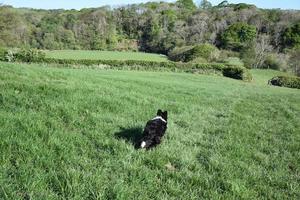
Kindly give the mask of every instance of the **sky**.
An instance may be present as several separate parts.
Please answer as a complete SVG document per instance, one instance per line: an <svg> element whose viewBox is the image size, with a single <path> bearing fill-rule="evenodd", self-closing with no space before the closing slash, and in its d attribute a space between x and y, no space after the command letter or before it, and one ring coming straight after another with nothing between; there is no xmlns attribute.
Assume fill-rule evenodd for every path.
<svg viewBox="0 0 300 200"><path fill-rule="evenodd" d="M15 7L28 7L32 8L53 9L77 9L79 10L83 8L98 7L105 5L117 6L122 5L137 3L148 2L149 0L0 0L0 4L11 5ZM292 9L296 9L300 10L300 0L227 0L231 3L245 3L254 4L261 8L271 8ZM224 0L209 0L213 5L217 5ZM177 0L166 0L164 1L173 2ZM200 2L200 0L195 0L195 2ZM152 0L153 2L158 0Z"/></svg>

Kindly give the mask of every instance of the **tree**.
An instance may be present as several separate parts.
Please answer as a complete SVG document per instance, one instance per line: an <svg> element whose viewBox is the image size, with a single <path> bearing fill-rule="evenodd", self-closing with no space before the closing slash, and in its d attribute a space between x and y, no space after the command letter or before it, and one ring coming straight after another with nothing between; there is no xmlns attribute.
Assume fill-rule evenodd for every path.
<svg viewBox="0 0 300 200"><path fill-rule="evenodd" d="M220 3L219 3L217 7L225 7L229 5L228 1L226 0L224 1L223 1Z"/></svg>
<svg viewBox="0 0 300 200"><path fill-rule="evenodd" d="M299 63L300 57L300 48L296 48L298 49L294 49L291 53L290 62L293 69L293 72L298 76L300 76L300 61Z"/></svg>
<svg viewBox="0 0 300 200"><path fill-rule="evenodd" d="M228 27L228 28L221 36L222 46L227 49L235 50L236 51L240 51L241 49L251 45L256 37L257 32L255 26L249 25L245 23L236 23Z"/></svg>
<svg viewBox="0 0 300 200"><path fill-rule="evenodd" d="M263 35L259 36L256 42L255 47L255 62L253 64L252 68L257 68L264 67L262 66L269 52L270 52L274 49L273 48L270 44L270 39L268 35Z"/></svg>
<svg viewBox="0 0 300 200"><path fill-rule="evenodd" d="M212 8L212 4L207 0L202 0L200 3L199 8L206 10Z"/></svg>
<svg viewBox="0 0 300 200"><path fill-rule="evenodd" d="M199 3L199 8L206 10L212 8L212 5L209 1L205 0L201 0L200 5Z"/></svg>
<svg viewBox="0 0 300 200"><path fill-rule="evenodd" d="M177 3L181 8L184 8L190 10L195 10L197 8L193 1L194 0L178 0Z"/></svg>
<svg viewBox="0 0 300 200"><path fill-rule="evenodd" d="M290 27L288 27L285 31L283 35L283 43L285 47L289 47L292 48L296 47L300 47L300 22L299 22Z"/></svg>
<svg viewBox="0 0 300 200"><path fill-rule="evenodd" d="M188 19L188 43L192 45L196 43L205 43L207 40L206 36L209 35L209 25L210 19L207 13L205 12L200 12L196 14L195 14Z"/></svg>

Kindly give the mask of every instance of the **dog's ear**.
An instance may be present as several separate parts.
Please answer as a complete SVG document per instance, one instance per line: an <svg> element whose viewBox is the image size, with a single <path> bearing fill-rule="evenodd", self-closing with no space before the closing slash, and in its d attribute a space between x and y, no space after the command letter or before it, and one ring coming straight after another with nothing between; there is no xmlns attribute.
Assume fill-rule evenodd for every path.
<svg viewBox="0 0 300 200"><path fill-rule="evenodd" d="M162 116L167 122L168 115L168 111L164 111L162 114Z"/></svg>
<svg viewBox="0 0 300 200"><path fill-rule="evenodd" d="M157 112L157 116L162 116L162 110L160 108Z"/></svg>

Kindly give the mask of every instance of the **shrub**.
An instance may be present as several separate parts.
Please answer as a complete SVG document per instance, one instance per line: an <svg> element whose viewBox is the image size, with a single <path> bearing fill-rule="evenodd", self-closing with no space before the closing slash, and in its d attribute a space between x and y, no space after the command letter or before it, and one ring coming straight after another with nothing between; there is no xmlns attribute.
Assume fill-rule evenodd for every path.
<svg viewBox="0 0 300 200"><path fill-rule="evenodd" d="M14 62L16 58L16 52L12 50L7 50L5 53L5 59L4 60L8 62Z"/></svg>
<svg viewBox="0 0 300 200"><path fill-rule="evenodd" d="M236 57L229 57L221 61L224 63L229 65L238 66L244 66L244 64L240 58Z"/></svg>
<svg viewBox="0 0 300 200"><path fill-rule="evenodd" d="M221 61L223 61L228 58L233 57L240 57L240 56L239 52L232 51L228 50L220 50L220 54L219 59Z"/></svg>
<svg viewBox="0 0 300 200"><path fill-rule="evenodd" d="M192 63L196 63L194 64L201 63L208 63L208 61L202 57L198 57L193 60L189 62Z"/></svg>
<svg viewBox="0 0 300 200"><path fill-rule="evenodd" d="M219 57L220 53L218 49L214 46L210 44L199 44L201 45L197 45L185 53L187 54L186 57L185 62L188 62L193 60L199 57L201 57L211 62L212 61L216 61Z"/></svg>
<svg viewBox="0 0 300 200"><path fill-rule="evenodd" d="M189 62L194 60L198 58L201 58L205 60L210 62L215 61L219 58L220 52L216 47L210 44L201 44L193 47L191 46L185 46L180 48L176 48L172 51L170 52L169 57L170 60L175 61Z"/></svg>
<svg viewBox="0 0 300 200"><path fill-rule="evenodd" d="M45 57L45 53L41 51L34 49L22 49L16 53L16 59L17 61L26 62L36 62L43 61L43 60Z"/></svg>
<svg viewBox="0 0 300 200"><path fill-rule="evenodd" d="M0 48L0 61L5 61L6 60L5 57L7 50L5 48L1 47Z"/></svg>
<svg viewBox="0 0 300 200"><path fill-rule="evenodd" d="M184 46L182 47L177 47L173 49L173 50L169 52L168 56L170 60L177 62L182 61L183 63L186 59L186 52L192 49L194 47L192 46Z"/></svg>
<svg viewBox="0 0 300 200"><path fill-rule="evenodd" d="M225 77L229 77L235 79L241 80L250 81L252 80L252 76L249 71L244 68L245 67L233 66L228 66L223 69L223 74Z"/></svg>
<svg viewBox="0 0 300 200"><path fill-rule="evenodd" d="M242 49L241 54L240 52L240 56L243 62L245 67L249 69L250 69L254 66L256 61L255 59L256 55L255 50L252 46L250 46L247 48Z"/></svg>
<svg viewBox="0 0 300 200"><path fill-rule="evenodd" d="M279 70L280 68L281 63L280 62L274 55L271 54L267 56L263 64L263 67L266 68L270 69Z"/></svg>
<svg viewBox="0 0 300 200"><path fill-rule="evenodd" d="M276 86L284 87L295 88L300 89L300 79L299 77L285 76L278 76L273 78L268 81L268 84Z"/></svg>

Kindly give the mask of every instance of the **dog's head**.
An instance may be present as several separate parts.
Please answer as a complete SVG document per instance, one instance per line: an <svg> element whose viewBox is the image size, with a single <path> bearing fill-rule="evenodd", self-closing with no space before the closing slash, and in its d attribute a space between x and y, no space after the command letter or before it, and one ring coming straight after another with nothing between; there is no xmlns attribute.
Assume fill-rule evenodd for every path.
<svg viewBox="0 0 300 200"><path fill-rule="evenodd" d="M157 116L158 116L162 117L166 122L168 118L168 112L166 111L163 112L160 108L157 112Z"/></svg>

